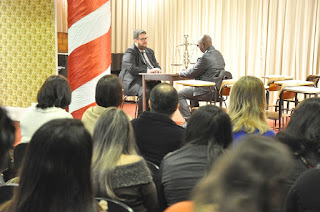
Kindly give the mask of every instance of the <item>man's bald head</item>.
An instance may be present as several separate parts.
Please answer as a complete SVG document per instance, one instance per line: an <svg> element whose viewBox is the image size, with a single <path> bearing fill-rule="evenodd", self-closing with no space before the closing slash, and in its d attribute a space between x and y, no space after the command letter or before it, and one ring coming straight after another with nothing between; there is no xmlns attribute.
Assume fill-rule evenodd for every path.
<svg viewBox="0 0 320 212"><path fill-rule="evenodd" d="M202 35L198 42L198 46L202 52L205 52L207 48L210 48L208 47L212 46L212 39L209 35L205 34L203 35Z"/></svg>
<svg viewBox="0 0 320 212"><path fill-rule="evenodd" d="M154 112L167 115L170 116L176 111L178 103L178 94L175 88L172 86L166 83L162 83L160 84L159 84L153 88L150 94L150 103L151 111Z"/></svg>

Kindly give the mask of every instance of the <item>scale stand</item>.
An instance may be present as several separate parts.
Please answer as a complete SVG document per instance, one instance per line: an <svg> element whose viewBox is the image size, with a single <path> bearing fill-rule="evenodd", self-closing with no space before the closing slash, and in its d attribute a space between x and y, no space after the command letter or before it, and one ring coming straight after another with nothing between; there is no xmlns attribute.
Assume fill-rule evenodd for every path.
<svg viewBox="0 0 320 212"><path fill-rule="evenodd" d="M176 48L183 47L183 59L182 64L178 63L174 63L170 65L175 66L183 66L184 69L187 69L188 68L189 64L191 64L190 60L190 56L188 48L190 46L197 46L197 44L189 43L188 40L188 35L184 35L184 43L176 46Z"/></svg>

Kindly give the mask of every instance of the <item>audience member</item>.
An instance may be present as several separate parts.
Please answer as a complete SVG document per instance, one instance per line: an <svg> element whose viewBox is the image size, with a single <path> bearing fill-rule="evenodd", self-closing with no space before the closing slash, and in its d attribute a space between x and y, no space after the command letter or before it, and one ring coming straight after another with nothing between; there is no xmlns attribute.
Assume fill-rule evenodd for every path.
<svg viewBox="0 0 320 212"><path fill-rule="evenodd" d="M160 179L158 185L158 196L161 209L163 209L175 203L189 199L192 189L205 174L207 169L216 159L232 141L232 129L229 116L220 108L212 105L208 105L199 108L191 117L186 128L185 139L186 145L180 149L166 155L163 160L160 167Z"/></svg>
<svg viewBox="0 0 320 212"><path fill-rule="evenodd" d="M298 105L291 117L290 121L284 131L278 133L276 137L279 141L289 146L294 156L294 168L288 178L286 182L291 187L303 171L315 167L320 161L320 98L311 98L305 100Z"/></svg>
<svg viewBox="0 0 320 212"><path fill-rule="evenodd" d="M139 151L145 159L154 163L159 166L164 156L168 153L176 150L181 147L182 141L183 143L184 128L179 126L171 119L178 106L178 95L176 90L170 84L162 83L153 88L150 95L149 104L152 112L146 111L141 114L139 118L132 120L132 125L135 132L136 141Z"/></svg>
<svg viewBox="0 0 320 212"><path fill-rule="evenodd" d="M93 139L93 156L92 167L93 183L96 195L102 197L108 197L123 202L133 209L136 212L157 211L158 206L156 194L156 189L150 173L143 158L138 155L135 146L135 141L132 127L128 117L122 110L114 107L110 107L103 113L97 122L94 130Z"/></svg>
<svg viewBox="0 0 320 212"><path fill-rule="evenodd" d="M12 121L8 116L6 110L0 107L0 185L4 184L4 180L2 176L2 172L8 167L10 163L10 159L9 150L13 148L13 144L15 140L15 127Z"/></svg>
<svg viewBox="0 0 320 212"><path fill-rule="evenodd" d="M40 89L38 93L37 98L38 103L32 103L31 107L27 108L20 121L21 135L22 136L21 141L22 143L29 142L35 131L41 127L45 123L49 121L54 119L65 118L72 118L72 115L70 113L66 112L64 108L68 106L71 102L71 90L68 82L66 78L60 75L49 76Z"/></svg>
<svg viewBox="0 0 320 212"><path fill-rule="evenodd" d="M208 212L216 211L221 212L270 212L279 207L283 203L286 191L285 192L283 181L289 173L292 166L292 161L288 149L282 144L264 136L253 135L245 138L241 143L222 156L214 165L208 176L202 180L196 188L193 194L195 202L195 211Z"/></svg>
<svg viewBox="0 0 320 212"><path fill-rule="evenodd" d="M320 203L319 199L320 193L320 167L316 167L318 168L310 169L301 174L288 193L285 205L284 212L320 212Z"/></svg>
<svg viewBox="0 0 320 212"><path fill-rule="evenodd" d="M126 50L123 56L122 62L121 69L119 76L123 84L124 92L127 95L134 95L139 97L138 110L139 115L142 111L142 103L143 99L142 96L143 92L142 87L142 76L138 75L141 73L161 73L161 68L158 63L155 57L154 51L150 48L147 47L148 43L148 39L146 31L140 29L136 29L133 34L134 44ZM160 82L157 81L146 82L146 101L148 105L149 96L151 89L155 86Z"/></svg>
<svg viewBox="0 0 320 212"><path fill-rule="evenodd" d="M84 125L88 130L91 134L93 134L93 130L96 123L98 119L105 110L109 107L118 107L122 104L123 98L122 85L120 80L116 75L110 74L111 75L106 75L101 78L98 82L96 86L95 99L97 105L89 108L86 111L83 115L82 118Z"/></svg>
<svg viewBox="0 0 320 212"><path fill-rule="evenodd" d="M93 197L90 174L90 170L92 151L92 140L90 134L84 127L81 121L72 119L58 119L50 121L39 128L34 134L28 146L24 162L19 172L20 180L19 185L15 191L12 199L0 206L0 211L11 212L34 211L34 212L51 211L86 212L101 211Z"/></svg>
<svg viewBox="0 0 320 212"><path fill-rule="evenodd" d="M181 77L194 78L200 80L208 81L212 81L216 83L216 87L219 91L224 72L225 62L223 57L221 53L212 46L212 38L208 35L203 35L199 40L197 45L204 54L198 59L196 64L191 68L184 70L180 71L179 74ZM180 104L179 109L182 116L186 122L183 126L185 127L191 115L191 112L187 103L187 99L189 99L191 108L198 105L198 100L202 100L207 101L213 98L207 87L188 87L178 92L179 94L179 102Z"/></svg>
<svg viewBox="0 0 320 212"><path fill-rule="evenodd" d="M262 82L259 78L252 76L243 76L234 84L231 90L230 97L230 104L228 113L229 113L233 126L233 142L234 144L238 143L239 138L248 134L259 134L265 136L275 136L275 133L271 130L267 123L265 110L266 106L266 101L265 90L264 86Z"/></svg>

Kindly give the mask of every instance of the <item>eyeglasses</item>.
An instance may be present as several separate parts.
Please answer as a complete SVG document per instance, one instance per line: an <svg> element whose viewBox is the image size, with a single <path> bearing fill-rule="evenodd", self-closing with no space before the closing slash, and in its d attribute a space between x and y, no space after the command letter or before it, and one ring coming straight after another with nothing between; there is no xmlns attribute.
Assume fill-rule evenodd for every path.
<svg viewBox="0 0 320 212"><path fill-rule="evenodd" d="M144 38L138 38L138 40L144 41L148 40L148 37Z"/></svg>

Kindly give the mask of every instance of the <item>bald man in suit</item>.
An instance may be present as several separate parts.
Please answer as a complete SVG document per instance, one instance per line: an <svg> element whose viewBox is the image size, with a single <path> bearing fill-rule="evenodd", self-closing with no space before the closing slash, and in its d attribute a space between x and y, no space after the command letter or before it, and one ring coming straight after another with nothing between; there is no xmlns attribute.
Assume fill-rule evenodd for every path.
<svg viewBox="0 0 320 212"><path fill-rule="evenodd" d="M218 90L219 90L224 72L225 62L223 57L221 53L212 46L212 38L208 35L203 35L199 40L197 45L203 54L203 56L198 59L194 67L184 70L180 71L179 74L181 77L194 78L197 80L210 81L215 82ZM183 126L184 128L191 115L188 103L187 104L187 99L189 99L191 103L191 107L198 105L198 100L207 101L213 98L207 87L188 87L183 89L178 92L179 96L179 102L180 104L179 109L182 116L186 121Z"/></svg>

